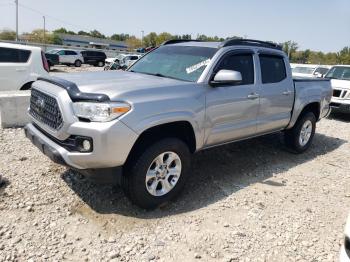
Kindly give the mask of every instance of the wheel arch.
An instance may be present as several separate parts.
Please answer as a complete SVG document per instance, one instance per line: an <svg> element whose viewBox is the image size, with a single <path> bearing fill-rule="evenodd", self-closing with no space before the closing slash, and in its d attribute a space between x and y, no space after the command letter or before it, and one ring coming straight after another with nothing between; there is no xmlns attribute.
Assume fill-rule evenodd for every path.
<svg viewBox="0 0 350 262"><path fill-rule="evenodd" d="M22 91L31 89L32 85L34 82L35 81L28 81L30 82L26 82L25 85L24 83L20 89Z"/></svg>
<svg viewBox="0 0 350 262"><path fill-rule="evenodd" d="M309 102L304 104L301 110L295 111L293 111L291 120L287 128L288 129L292 128L300 117L302 117L305 113L310 112L311 112L315 115L317 122L320 118L321 109L321 105L319 101L311 101Z"/></svg>
<svg viewBox="0 0 350 262"><path fill-rule="evenodd" d="M188 145L190 152L193 153L195 152L197 148L195 131L192 125L189 121L176 121L172 122L164 123L150 127L144 130L139 136L135 142L127 158L126 163L130 162L142 149L161 139L172 137L177 138L181 140Z"/></svg>

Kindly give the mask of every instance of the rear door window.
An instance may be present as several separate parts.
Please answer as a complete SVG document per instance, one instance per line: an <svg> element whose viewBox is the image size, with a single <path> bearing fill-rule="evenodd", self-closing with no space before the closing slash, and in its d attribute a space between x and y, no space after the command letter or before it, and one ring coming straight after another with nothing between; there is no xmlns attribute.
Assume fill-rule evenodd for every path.
<svg viewBox="0 0 350 262"><path fill-rule="evenodd" d="M283 57L276 55L265 55L261 54L260 56L259 54L262 79L262 83L264 84L281 82L283 80L287 77L286 73L286 69Z"/></svg>
<svg viewBox="0 0 350 262"><path fill-rule="evenodd" d="M16 49L10 48L6 48L0 47L0 63L24 63L28 62L29 59L31 54L31 51L27 50Z"/></svg>

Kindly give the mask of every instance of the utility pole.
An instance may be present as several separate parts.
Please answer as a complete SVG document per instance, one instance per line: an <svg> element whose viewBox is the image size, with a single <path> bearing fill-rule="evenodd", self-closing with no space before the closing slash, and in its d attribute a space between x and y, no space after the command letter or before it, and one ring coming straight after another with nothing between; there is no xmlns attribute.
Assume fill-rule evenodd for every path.
<svg viewBox="0 0 350 262"><path fill-rule="evenodd" d="M18 38L18 0L15 0L16 8L16 41L20 40Z"/></svg>
<svg viewBox="0 0 350 262"><path fill-rule="evenodd" d="M46 28L45 21L46 23L45 19L45 16L43 16L44 22L44 46L45 44L45 32L46 34L45 30L46 32Z"/></svg>
<svg viewBox="0 0 350 262"><path fill-rule="evenodd" d="M143 41L144 35L144 31L142 29L141 33L142 33L141 44L143 47Z"/></svg>

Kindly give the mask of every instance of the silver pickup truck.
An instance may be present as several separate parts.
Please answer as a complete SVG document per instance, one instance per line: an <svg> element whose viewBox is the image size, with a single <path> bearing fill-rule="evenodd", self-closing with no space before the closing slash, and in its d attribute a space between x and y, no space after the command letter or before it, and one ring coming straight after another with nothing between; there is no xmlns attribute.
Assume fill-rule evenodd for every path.
<svg viewBox="0 0 350 262"><path fill-rule="evenodd" d="M203 42L179 40L172 40L165 43L139 60L126 71L83 73L61 75L63 79L55 78L43 78L35 82L32 87L29 112L32 122L25 127L26 136L46 155L57 163L71 167L92 178L110 178L120 183L132 202L143 208L150 209L170 200L178 194L191 174L190 164L191 154L212 147L275 132L284 131L286 145L297 154L309 148L315 132L316 122L329 113L332 92L329 80L297 79L293 80L288 58L278 45L255 40L230 40L223 42Z"/></svg>

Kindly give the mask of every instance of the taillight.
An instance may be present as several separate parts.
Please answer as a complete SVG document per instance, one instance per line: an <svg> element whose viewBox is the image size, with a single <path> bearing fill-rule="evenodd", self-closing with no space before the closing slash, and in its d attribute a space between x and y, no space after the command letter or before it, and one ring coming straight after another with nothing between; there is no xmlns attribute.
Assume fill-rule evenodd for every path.
<svg viewBox="0 0 350 262"><path fill-rule="evenodd" d="M46 71L49 72L50 70L47 60L43 51L41 51L41 54L43 66Z"/></svg>

